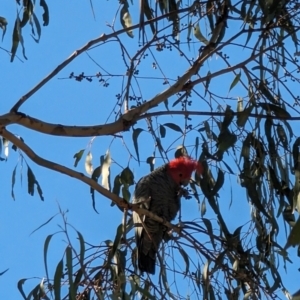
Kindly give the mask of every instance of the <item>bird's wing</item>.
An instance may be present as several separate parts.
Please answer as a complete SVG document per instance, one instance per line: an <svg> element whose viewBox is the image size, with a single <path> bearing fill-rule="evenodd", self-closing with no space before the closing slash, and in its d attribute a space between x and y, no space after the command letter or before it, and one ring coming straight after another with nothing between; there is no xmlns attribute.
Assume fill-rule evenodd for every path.
<svg viewBox="0 0 300 300"><path fill-rule="evenodd" d="M136 204L140 204L140 207L149 210L150 206L151 198L151 193L149 185L149 182L147 182L147 176L141 178L136 185L135 193L134 194L132 203ZM144 227L145 215L141 216L137 213L133 211L133 221L135 225L135 233L137 241L139 241L142 235L142 234Z"/></svg>

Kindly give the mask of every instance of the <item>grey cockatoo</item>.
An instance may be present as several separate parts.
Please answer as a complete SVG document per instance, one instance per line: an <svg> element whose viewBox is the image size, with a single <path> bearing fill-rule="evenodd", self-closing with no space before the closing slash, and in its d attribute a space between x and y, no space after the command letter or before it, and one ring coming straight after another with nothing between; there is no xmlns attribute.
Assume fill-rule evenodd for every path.
<svg viewBox="0 0 300 300"><path fill-rule="evenodd" d="M202 164L188 157L179 157L156 169L146 176L140 179L136 186L133 198L133 203L141 203L141 207L148 210L169 222L175 218L180 208L180 185L186 186L189 182L193 171L197 171L198 175L203 172ZM145 272L155 274L155 267L156 255L167 228L163 225L146 216L140 216L135 212L133 212L133 219L135 226L135 230L138 258L138 266L141 272Z"/></svg>

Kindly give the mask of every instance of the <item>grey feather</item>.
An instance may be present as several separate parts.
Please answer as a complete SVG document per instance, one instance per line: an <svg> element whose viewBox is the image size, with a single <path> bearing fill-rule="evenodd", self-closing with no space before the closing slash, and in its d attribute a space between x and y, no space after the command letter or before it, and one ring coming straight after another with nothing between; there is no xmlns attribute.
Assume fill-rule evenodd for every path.
<svg viewBox="0 0 300 300"><path fill-rule="evenodd" d="M180 197L178 193L180 187L170 176L167 171L167 166L165 165L158 168L145 177L141 178L137 184L133 198L133 203L141 203L141 207L148 210L169 222L175 218L180 208ZM153 274L155 273L155 263L158 250L167 228L163 225L145 216L140 217L137 213L133 212L133 219L135 226L135 231L138 256L138 266L141 272L145 272Z"/></svg>

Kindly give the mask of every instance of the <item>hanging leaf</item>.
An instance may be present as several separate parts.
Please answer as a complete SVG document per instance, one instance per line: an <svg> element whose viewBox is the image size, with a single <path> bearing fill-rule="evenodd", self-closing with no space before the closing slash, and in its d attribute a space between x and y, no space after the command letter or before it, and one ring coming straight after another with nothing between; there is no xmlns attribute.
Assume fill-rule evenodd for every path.
<svg viewBox="0 0 300 300"><path fill-rule="evenodd" d="M286 119L291 117L291 116L287 111L280 107L276 105L268 103L259 103L258 105L264 109L267 113L273 112L274 113L276 117Z"/></svg>
<svg viewBox="0 0 300 300"><path fill-rule="evenodd" d="M299 217L295 225L292 229L288 237L287 242L284 248L285 250L289 248L291 246L295 246L300 245L300 217Z"/></svg>
<svg viewBox="0 0 300 300"><path fill-rule="evenodd" d="M0 17L0 27L3 31L2 38L2 42L4 37L5 36L7 24L8 24L7 20L3 17Z"/></svg>
<svg viewBox="0 0 300 300"><path fill-rule="evenodd" d="M185 274L188 274L189 272L189 268L190 264L189 262L189 258L188 254L184 251L184 249L180 247L181 248L178 248L179 251L185 262L186 267Z"/></svg>
<svg viewBox="0 0 300 300"><path fill-rule="evenodd" d="M127 2L125 2L120 12L120 21L124 29L126 29L132 26L132 21L131 16L128 9L129 6ZM134 37L132 30L126 30L127 35L132 38Z"/></svg>
<svg viewBox="0 0 300 300"><path fill-rule="evenodd" d="M252 111L252 110L254 107L255 106L251 105L249 106L245 109L244 110L237 113L237 125L240 127L244 127L249 118L249 116Z"/></svg>
<svg viewBox="0 0 300 300"><path fill-rule="evenodd" d="M25 294L23 290L23 286L25 282L27 279L22 279L18 281L17 286L19 291L24 299L25 300L27 300L28 299Z"/></svg>
<svg viewBox="0 0 300 300"><path fill-rule="evenodd" d="M13 171L12 176L12 182L11 195L13 199L14 201L15 199L14 192L15 178L16 173L17 165L16 165Z"/></svg>
<svg viewBox="0 0 300 300"><path fill-rule="evenodd" d="M132 172L129 168L130 167L126 167L121 173L120 178L121 178L121 182L124 184L126 184L130 186L134 184L134 176Z"/></svg>
<svg viewBox="0 0 300 300"><path fill-rule="evenodd" d="M43 22L44 20L43 26L47 26L49 23L49 11L48 6L45 0L40 0L40 5L44 10L44 12L42 16L43 18Z"/></svg>
<svg viewBox="0 0 300 300"><path fill-rule="evenodd" d="M35 176L32 171L30 167L27 164L27 170L28 188L28 193L32 196L34 196L34 185L37 185L37 190L41 200L44 201L43 193L39 184L35 177Z"/></svg>
<svg viewBox="0 0 300 300"><path fill-rule="evenodd" d="M165 123L164 126L166 126L175 131L183 133L181 128L179 128L181 127L177 125L172 123Z"/></svg>
<svg viewBox="0 0 300 300"><path fill-rule="evenodd" d="M230 90L236 86L236 85L240 80L241 76L241 72L237 74L230 86L229 92L230 91L232 91Z"/></svg>
<svg viewBox="0 0 300 300"><path fill-rule="evenodd" d="M76 231L77 233L80 245L80 249L79 260L80 265L83 266L84 264L85 247L85 244L83 236L79 231Z"/></svg>
<svg viewBox="0 0 300 300"><path fill-rule="evenodd" d="M282 144L284 148L284 149L288 150L288 143L287 136L284 129L282 125L278 124L277 127L277 132L279 139Z"/></svg>
<svg viewBox="0 0 300 300"><path fill-rule="evenodd" d="M66 248L66 263L68 274L69 293L69 299L72 300L76 300L76 289L73 280L73 263L72 248L68 245Z"/></svg>
<svg viewBox="0 0 300 300"><path fill-rule="evenodd" d="M140 165L140 160L138 146L138 142L137 142L139 134L143 131L144 131L143 129L139 128L136 129L135 130L134 128L132 137L134 145L134 146L137 156L137 158Z"/></svg>
<svg viewBox="0 0 300 300"><path fill-rule="evenodd" d="M120 192L121 186L122 185L120 175L117 175L114 180L113 193L119 196ZM113 201L112 203L114 203Z"/></svg>
<svg viewBox="0 0 300 300"><path fill-rule="evenodd" d="M148 165L149 163L150 166L150 172L152 172L154 170L155 158L154 156L149 156L151 157L148 157L146 161Z"/></svg>
<svg viewBox="0 0 300 300"><path fill-rule="evenodd" d="M198 23L193 27L193 31L194 35L198 40L206 45L208 45L209 42L208 41L203 35L201 32L199 24Z"/></svg>
<svg viewBox="0 0 300 300"><path fill-rule="evenodd" d="M92 153L89 151L86 157L85 162L85 170L88 175L92 175L93 171L92 158Z"/></svg>
<svg viewBox="0 0 300 300"><path fill-rule="evenodd" d="M206 97L207 93L211 80L211 75L210 77L211 73L209 70L206 76L207 78L207 80L205 82L205 94L204 94Z"/></svg>
<svg viewBox="0 0 300 300"><path fill-rule="evenodd" d="M109 171L111 163L112 162L109 150L107 150L102 166L101 172L102 178L102 186L108 190L110 190L110 184L109 179L110 171Z"/></svg>
<svg viewBox="0 0 300 300"><path fill-rule="evenodd" d="M55 300L61 300L61 281L63 273L63 259L61 259L59 263L57 265L54 277L54 282L53 286L54 292Z"/></svg>
<svg viewBox="0 0 300 300"><path fill-rule="evenodd" d="M164 138L166 134L166 130L164 126L162 125L160 125L159 129L160 127L160 134L161 138Z"/></svg>
<svg viewBox="0 0 300 300"><path fill-rule="evenodd" d="M49 234L45 240L44 247L43 255L44 253L44 263L46 275L46 278L49 278L48 268L47 261L48 248L51 240L53 236L53 234L50 235Z"/></svg>
<svg viewBox="0 0 300 300"><path fill-rule="evenodd" d="M177 150L175 152L175 158L178 158L182 156L187 156L188 154L186 149L185 146L181 145L176 148Z"/></svg>
<svg viewBox="0 0 300 300"><path fill-rule="evenodd" d="M75 158L74 167L77 167L78 163L81 159L83 155L84 151L84 149L83 149L78 152L74 154L73 158Z"/></svg>
<svg viewBox="0 0 300 300"><path fill-rule="evenodd" d="M215 196L222 187L223 187L224 183L224 174L222 170L220 168L218 171L218 174L216 182L211 193L212 196Z"/></svg>

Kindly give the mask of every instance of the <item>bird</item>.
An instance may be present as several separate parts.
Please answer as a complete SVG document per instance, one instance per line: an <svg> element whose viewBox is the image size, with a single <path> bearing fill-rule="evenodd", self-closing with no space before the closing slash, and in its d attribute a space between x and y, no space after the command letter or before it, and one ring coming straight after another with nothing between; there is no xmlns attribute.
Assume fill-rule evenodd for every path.
<svg viewBox="0 0 300 300"><path fill-rule="evenodd" d="M172 160L168 163L162 166L157 168L147 175L141 178L136 185L133 197L132 203L136 204L140 203L139 207L143 208L151 212L169 222L175 218L180 208L181 186L187 186L194 170L200 175L203 173L203 165L199 162L187 156L182 156ZM155 274L155 266L157 253L160 245L165 236L167 229L164 225L144 215L141 216L133 210L133 220L135 228L135 234L137 249L137 254L138 268L142 274L144 272L151 274Z"/></svg>

